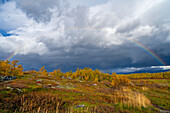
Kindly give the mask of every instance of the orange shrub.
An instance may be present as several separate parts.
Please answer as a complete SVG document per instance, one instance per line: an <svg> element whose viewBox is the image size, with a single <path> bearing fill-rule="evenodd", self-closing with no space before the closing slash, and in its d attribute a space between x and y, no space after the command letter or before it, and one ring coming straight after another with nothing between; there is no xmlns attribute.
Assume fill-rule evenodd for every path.
<svg viewBox="0 0 170 113"><path fill-rule="evenodd" d="M115 87L126 86L130 84L130 78L129 80L127 76L114 75L116 76L112 76L112 80L111 85L113 85Z"/></svg>

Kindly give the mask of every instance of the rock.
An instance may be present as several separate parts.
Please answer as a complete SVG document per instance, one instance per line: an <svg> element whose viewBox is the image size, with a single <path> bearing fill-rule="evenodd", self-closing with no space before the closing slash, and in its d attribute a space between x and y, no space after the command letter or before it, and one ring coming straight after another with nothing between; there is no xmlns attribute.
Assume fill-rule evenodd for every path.
<svg viewBox="0 0 170 113"><path fill-rule="evenodd" d="M86 106L84 105L78 105L74 108L86 108Z"/></svg>
<svg viewBox="0 0 170 113"><path fill-rule="evenodd" d="M12 91L12 92L20 94L18 93L22 93L21 89L17 88L14 88Z"/></svg>
<svg viewBox="0 0 170 113"><path fill-rule="evenodd" d="M18 91L18 93L22 93L22 90L18 88L16 88Z"/></svg>
<svg viewBox="0 0 170 113"><path fill-rule="evenodd" d="M58 85L57 88L61 89L64 88L62 85Z"/></svg>
<svg viewBox="0 0 170 113"><path fill-rule="evenodd" d="M42 82L42 80L40 79L38 79L37 82L39 81Z"/></svg>
<svg viewBox="0 0 170 113"><path fill-rule="evenodd" d="M79 82L84 82L80 80L79 80Z"/></svg>
<svg viewBox="0 0 170 113"><path fill-rule="evenodd" d="M7 89L13 90L15 88L7 87Z"/></svg>
<svg viewBox="0 0 170 113"><path fill-rule="evenodd" d="M40 80L39 78L36 83L39 84L43 83L42 82L41 78Z"/></svg>
<svg viewBox="0 0 170 113"><path fill-rule="evenodd" d="M55 89L57 87L52 86L51 89Z"/></svg>
<svg viewBox="0 0 170 113"><path fill-rule="evenodd" d="M7 76L2 79L4 80L10 80Z"/></svg>
<svg viewBox="0 0 170 113"><path fill-rule="evenodd" d="M1 79L6 80L12 80L17 78L14 76L6 76Z"/></svg>
<svg viewBox="0 0 170 113"><path fill-rule="evenodd" d="M92 84L95 86L97 86L97 84Z"/></svg>
<svg viewBox="0 0 170 113"><path fill-rule="evenodd" d="M36 83L38 84L42 84L42 80L39 79L39 81L38 79Z"/></svg>
<svg viewBox="0 0 170 113"><path fill-rule="evenodd" d="M73 78L70 77L66 77L71 80Z"/></svg>
<svg viewBox="0 0 170 113"><path fill-rule="evenodd" d="M62 76L60 77L63 79L66 77Z"/></svg>

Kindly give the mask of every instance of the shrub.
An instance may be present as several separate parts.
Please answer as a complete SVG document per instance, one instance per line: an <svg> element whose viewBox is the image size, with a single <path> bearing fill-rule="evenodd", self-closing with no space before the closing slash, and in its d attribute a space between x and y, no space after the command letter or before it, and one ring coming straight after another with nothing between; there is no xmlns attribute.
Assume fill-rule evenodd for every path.
<svg viewBox="0 0 170 113"><path fill-rule="evenodd" d="M111 85L118 88L122 86L125 86L130 85L130 78L129 80L127 76L125 76L116 75L112 77L112 80Z"/></svg>

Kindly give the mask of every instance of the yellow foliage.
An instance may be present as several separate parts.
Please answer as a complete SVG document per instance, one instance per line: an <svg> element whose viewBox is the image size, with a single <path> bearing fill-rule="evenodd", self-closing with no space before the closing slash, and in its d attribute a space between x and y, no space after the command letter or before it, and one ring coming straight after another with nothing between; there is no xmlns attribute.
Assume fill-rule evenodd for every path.
<svg viewBox="0 0 170 113"><path fill-rule="evenodd" d="M23 70L22 65L17 65L18 62L20 62L16 60L12 61L11 65L10 62L11 61L6 60L8 61L0 61L0 75L3 76L22 76L23 74Z"/></svg>
<svg viewBox="0 0 170 113"><path fill-rule="evenodd" d="M116 87L125 86L130 84L130 78L129 80L127 76L115 75L116 76L112 76L112 80L111 85L112 85Z"/></svg>
<svg viewBox="0 0 170 113"><path fill-rule="evenodd" d="M85 76L85 80L88 81L89 80L89 76Z"/></svg>
<svg viewBox="0 0 170 113"><path fill-rule="evenodd" d="M43 76L48 76L48 73L44 66L39 69L39 74L41 74Z"/></svg>
<svg viewBox="0 0 170 113"><path fill-rule="evenodd" d="M94 82L98 82L98 78L96 77L94 81Z"/></svg>
<svg viewBox="0 0 170 113"><path fill-rule="evenodd" d="M170 79L170 72L163 72L159 73L140 73L130 74L126 75L130 78L142 78L155 79L164 79L162 78L166 79Z"/></svg>

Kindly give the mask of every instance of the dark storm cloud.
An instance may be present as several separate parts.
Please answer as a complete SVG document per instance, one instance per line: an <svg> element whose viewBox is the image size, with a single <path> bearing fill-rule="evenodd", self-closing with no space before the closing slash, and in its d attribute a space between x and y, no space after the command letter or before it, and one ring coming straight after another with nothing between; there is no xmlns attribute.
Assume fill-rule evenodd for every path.
<svg viewBox="0 0 170 113"><path fill-rule="evenodd" d="M144 69L143 67L157 66L161 65L158 60L149 55L144 48L138 46L132 41L135 40L152 51L161 58L170 66L169 58L170 54L169 50L170 46L170 20L169 9L170 2L167 0L159 0L155 1L145 0L141 1L133 0L128 1L124 0L117 1L117 0L104 1L99 4L90 3L85 5L78 3L78 5L71 3L73 0L68 1L58 0L18 0L17 2L13 1L4 4L0 9L0 16L4 17L0 19L0 29L8 29L8 33L15 35L5 37L0 35L0 49L3 50L0 55L1 59L5 59L7 53L8 54L20 50L15 58L20 60L24 65L28 69L45 65L48 70L52 70L60 67L64 70L74 70L78 67L92 67L93 69L97 68L103 70L123 69L127 67L134 67L134 72L136 68ZM11 24L11 20L15 20L16 25ZM10 27L6 28L4 27L10 25ZM16 13L17 11L17 15L13 15Z"/></svg>

